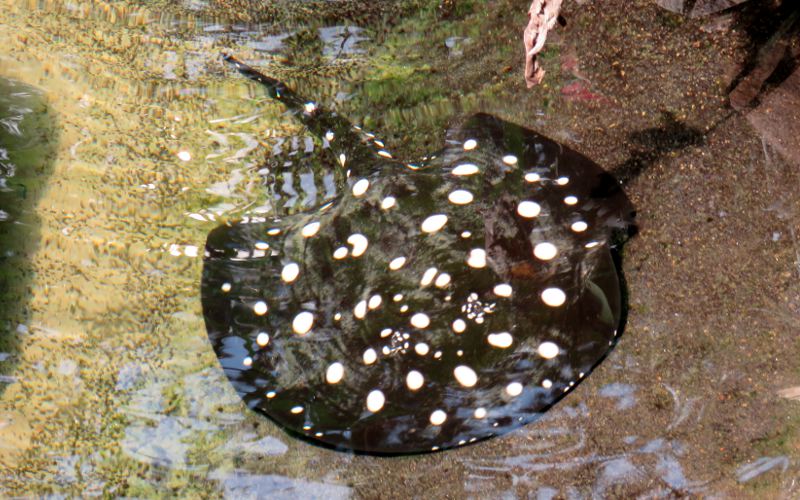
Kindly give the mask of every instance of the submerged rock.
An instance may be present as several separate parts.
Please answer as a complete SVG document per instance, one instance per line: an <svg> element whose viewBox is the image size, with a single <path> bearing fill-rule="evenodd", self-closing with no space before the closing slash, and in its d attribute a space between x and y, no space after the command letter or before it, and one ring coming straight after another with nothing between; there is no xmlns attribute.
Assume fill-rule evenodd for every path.
<svg viewBox="0 0 800 500"><path fill-rule="evenodd" d="M749 0L694 0L690 1L684 0L656 0L657 5L665 9L677 13L689 15L691 17L701 17L713 14L729 9Z"/></svg>
<svg viewBox="0 0 800 500"><path fill-rule="evenodd" d="M749 122L767 142L777 149L789 162L796 166L800 166L800 69L796 69L784 82L765 97L760 105L747 115Z"/></svg>
<svg viewBox="0 0 800 500"><path fill-rule="evenodd" d="M588 158L530 130L486 114L473 115L462 127L448 132L446 148L415 163L398 162L376 137L296 96L282 84L229 57L239 72L260 83L328 144L339 165L331 174L336 180L337 196L309 211L274 220L247 219L215 229L208 237L203 272L202 299L208 334L226 375L249 407L262 412L293 433L334 448L389 454L432 451L466 444L507 432L534 420L576 386L607 355L620 334L624 303L613 238L631 229L633 210L616 181Z"/></svg>

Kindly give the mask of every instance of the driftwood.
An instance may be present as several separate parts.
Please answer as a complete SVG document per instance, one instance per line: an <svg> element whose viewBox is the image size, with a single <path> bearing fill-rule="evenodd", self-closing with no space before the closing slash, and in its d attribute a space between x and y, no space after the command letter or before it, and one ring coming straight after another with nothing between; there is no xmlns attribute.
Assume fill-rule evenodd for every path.
<svg viewBox="0 0 800 500"><path fill-rule="evenodd" d="M525 61L525 78L528 88L541 83L545 73L544 69L538 64L537 55L543 48L546 41L548 31L556 25L563 0L533 0L529 12L529 21L523 35L526 54Z"/></svg>

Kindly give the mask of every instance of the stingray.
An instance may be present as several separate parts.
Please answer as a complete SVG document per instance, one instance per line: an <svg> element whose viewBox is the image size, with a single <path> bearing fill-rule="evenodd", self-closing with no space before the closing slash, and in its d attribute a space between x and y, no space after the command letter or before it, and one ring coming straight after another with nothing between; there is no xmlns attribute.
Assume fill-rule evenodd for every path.
<svg viewBox="0 0 800 500"><path fill-rule="evenodd" d="M447 132L445 148L412 164L395 159L380 140L341 117L297 96L284 84L227 55L227 61L278 100L320 140L335 161L336 195L308 210L273 219L247 217L214 229L207 238L202 279L202 302L208 335L226 376L248 407L264 414L290 432L331 448L376 454L401 454L442 450L501 435L533 421L577 386L617 343L624 318L623 288L617 262L619 245L633 224L633 209L616 180L588 158L537 133L488 114L477 114Z"/></svg>

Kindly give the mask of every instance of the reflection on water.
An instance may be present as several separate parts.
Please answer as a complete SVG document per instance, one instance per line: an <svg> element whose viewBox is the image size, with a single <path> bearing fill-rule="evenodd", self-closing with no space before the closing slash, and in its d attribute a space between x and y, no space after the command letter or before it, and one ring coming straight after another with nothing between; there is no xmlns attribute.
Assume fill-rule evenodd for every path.
<svg viewBox="0 0 800 500"><path fill-rule="evenodd" d="M796 328L799 308L796 257L797 178L736 114L728 121L723 90L739 65L738 31L706 33L696 21L673 17L649 1L574 2L565 7L568 24L542 58L552 78L545 87L526 92L516 69L522 60L512 1L484 10L481 2L459 2L453 15L440 18L434 1L395 2L402 16L351 1L313 3L320 11L302 9L297 3L226 1L232 15L222 15L221 2L0 1L0 75L41 89L58 130L44 190L23 200L17 186L6 192L18 206L26 246L24 262L13 261L20 292L3 318L0 360L0 495L209 496L377 497L386 492L433 497L673 497L688 494L789 497L797 495L797 402L776 395L777 390L798 387ZM223 50L266 68L295 89L382 137L398 158L439 148L448 124L479 108L568 143L602 165L619 165L634 157L637 174L626 187L641 213L643 233L626 248L625 268L632 307L625 336L607 361L540 421L494 440L433 455L389 459L337 453L288 438L277 426L248 410L226 380L206 336L197 288L202 272L202 251L208 232L231 220L291 216L342 194L340 179L313 174L327 168L328 147L251 85L227 71L218 59ZM564 99L560 90L577 79L605 100ZM663 116L673 116L680 127L665 126Z"/></svg>

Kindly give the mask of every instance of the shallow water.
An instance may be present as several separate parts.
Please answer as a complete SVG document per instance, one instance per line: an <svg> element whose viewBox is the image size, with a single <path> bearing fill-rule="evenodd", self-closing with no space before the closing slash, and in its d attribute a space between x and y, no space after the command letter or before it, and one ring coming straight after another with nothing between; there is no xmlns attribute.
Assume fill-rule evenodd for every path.
<svg viewBox="0 0 800 500"><path fill-rule="evenodd" d="M798 402L779 396L777 391L800 385L796 336L799 312L796 173L725 105L725 87L747 50L740 35L703 30L703 20L687 21L663 12L645 0L618 11L579 1L564 12L569 22L544 56L548 86L526 91L521 76L521 21L510 1L495 9L481 9L466 2L450 16L411 9L395 27L359 8L317 16L299 9L278 9L259 24L202 2L143 4L90 2L8 2L0 10L0 76L40 89L44 106L4 90L4 98L33 110L20 129L43 145L32 161L41 170L3 176L10 187L17 176L32 194L3 191L10 218L24 223L13 236L15 257L2 263L15 286L4 291L0 371L0 494L35 494L149 496L313 497L330 498L394 496L584 498L618 495L654 498L693 494L724 497L793 496L798 492ZM313 198L312 183L291 176L285 163L303 153L320 159L319 146L258 89L225 68L218 59L222 50L264 66L312 98L379 132L399 153L413 157L442 146L446 126L474 110L487 111L559 139L604 166L624 172L643 230L626 248L623 262L631 308L626 332L615 351L593 375L538 422L482 444L426 456L379 458L337 453L296 440L245 407L224 376L205 334L199 292L205 235L225 220L295 211ZM627 42L624 52L592 39L592 33Z"/></svg>

